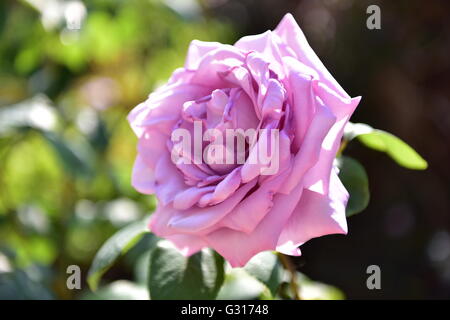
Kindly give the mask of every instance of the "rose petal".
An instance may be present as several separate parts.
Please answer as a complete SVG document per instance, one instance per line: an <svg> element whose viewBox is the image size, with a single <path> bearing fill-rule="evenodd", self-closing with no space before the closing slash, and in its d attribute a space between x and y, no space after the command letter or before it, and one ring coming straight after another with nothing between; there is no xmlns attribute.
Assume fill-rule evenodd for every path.
<svg viewBox="0 0 450 320"><path fill-rule="evenodd" d="M239 187L241 183L240 168L236 168L221 181L216 187L212 196L210 204L214 205L219 203L230 197Z"/></svg>
<svg viewBox="0 0 450 320"><path fill-rule="evenodd" d="M305 188L309 188L310 190L324 194L328 191L329 181L329 172L331 171L336 154L340 145L344 129L344 128L358 104L360 100L360 97L354 98L353 99L340 97L337 93L333 91L321 83L316 82L315 86L315 90L325 105L331 110L337 119L336 123L330 129L322 144L319 160L312 169L311 168L305 176Z"/></svg>
<svg viewBox="0 0 450 320"><path fill-rule="evenodd" d="M296 62L292 62L293 59L285 59L289 71L288 75L288 79L290 87L290 95L293 117L293 124L295 135L293 147L296 152L300 147L316 110L316 105L312 82L314 75L309 73L304 69L302 64Z"/></svg>
<svg viewBox="0 0 450 320"><path fill-rule="evenodd" d="M139 140L137 146L138 153L142 158L142 159L149 167L154 169L157 163L160 159L162 155L167 153L167 141L169 137L157 130L146 130Z"/></svg>
<svg viewBox="0 0 450 320"><path fill-rule="evenodd" d="M238 48L243 49L247 51L255 51L263 55L270 63L271 69L275 71L277 74L282 75L283 73L283 68L281 65L282 57L278 47L275 41L274 36L270 30L269 30L261 34L248 36L243 37L236 42L234 46Z"/></svg>
<svg viewBox="0 0 450 320"><path fill-rule="evenodd" d="M328 71L310 46L305 36L292 15L288 12L283 18L274 31L274 33L280 37L295 53L298 60L314 70L316 70L320 77L320 80L325 83L343 96L348 96L341 86L337 82Z"/></svg>
<svg viewBox="0 0 450 320"><path fill-rule="evenodd" d="M190 256L196 253L202 249L207 246L206 242L199 237L191 235L181 234L169 236L166 238L171 241L184 256Z"/></svg>
<svg viewBox="0 0 450 320"><path fill-rule="evenodd" d="M200 200L201 197L207 193L214 191L215 187L211 186L209 187L200 188L194 187L188 188L181 192L176 195L174 199L173 204L174 209L179 210L186 210L192 207L196 202Z"/></svg>
<svg viewBox="0 0 450 320"><path fill-rule="evenodd" d="M336 119L329 109L323 106L318 106L315 114L308 129L299 151L295 156L292 173L285 182L280 192L287 194L297 185L307 171L317 163L321 149L321 143L334 123Z"/></svg>
<svg viewBox="0 0 450 320"><path fill-rule="evenodd" d="M132 186L139 192L146 194L151 194L155 192L155 188L154 171L150 167L146 165L141 156L137 155L136 159L134 163L132 175Z"/></svg>
<svg viewBox="0 0 450 320"><path fill-rule="evenodd" d="M218 222L232 210L245 196L250 189L255 185L256 181L252 181L244 185L235 192L231 197L219 204L203 208L196 208L196 207L180 212L176 212L169 222L169 226L173 233L171 234L178 232L190 234L197 234L201 231L216 224Z"/></svg>
<svg viewBox="0 0 450 320"><path fill-rule="evenodd" d="M275 119L279 119L282 115L282 110L286 92L280 82L274 79L269 79L267 91L264 97L262 105L262 114L264 118L268 116Z"/></svg>
<svg viewBox="0 0 450 320"><path fill-rule="evenodd" d="M228 45L223 45L219 48L208 52L200 63L191 80L191 83L205 86L213 89L226 87L222 74L232 68L238 66L242 66L245 56L235 47Z"/></svg>
<svg viewBox="0 0 450 320"><path fill-rule="evenodd" d="M184 191L187 187L183 181L183 177L172 162L168 153L164 153L159 160L156 165L155 170L155 192L160 203L164 206L173 201L176 195Z"/></svg>
<svg viewBox="0 0 450 320"><path fill-rule="evenodd" d="M345 213L345 209L348 198L348 193L333 170L331 175L329 193L328 197L306 189L304 189L302 196L293 213L287 222L278 240L277 250L284 253L296 255L297 247L309 240L313 238L329 234L347 234L347 226Z"/></svg>
<svg viewBox="0 0 450 320"><path fill-rule="evenodd" d="M293 189L291 195L278 194L274 196L273 205L271 212L265 216L265 217L253 232L249 234L237 231L227 228L222 228L205 236L205 241L220 254L226 258L233 267L243 267L253 256L262 251L269 250L274 250L277 244L278 238L286 222L289 218L293 210L301 197L302 189L301 184Z"/></svg>
<svg viewBox="0 0 450 320"><path fill-rule="evenodd" d="M190 43L185 63L185 69L196 70L201 62L205 55L214 50L221 48L223 45L217 42L209 42L194 40Z"/></svg>
<svg viewBox="0 0 450 320"><path fill-rule="evenodd" d="M142 135L145 129L157 129L169 135L173 127L179 119L183 104L187 101L195 100L209 93L206 87L189 84L175 84L173 85L167 85L152 93L146 101L140 104L129 113L128 120L132 128L138 137Z"/></svg>

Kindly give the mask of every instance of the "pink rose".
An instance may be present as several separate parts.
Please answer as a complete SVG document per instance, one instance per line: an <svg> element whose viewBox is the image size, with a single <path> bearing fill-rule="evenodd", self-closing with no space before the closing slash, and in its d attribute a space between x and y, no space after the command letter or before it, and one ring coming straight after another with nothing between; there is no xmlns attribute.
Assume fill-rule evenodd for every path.
<svg viewBox="0 0 450 320"><path fill-rule="evenodd" d="M190 255L205 247L213 248L228 260L232 266L243 266L253 255L266 250L274 250L291 255L300 255L299 246L312 238L335 233L347 234L345 208L349 195L339 179L333 164L345 125L361 99L352 98L346 93L326 69L311 48L292 15L287 14L275 30L258 35L244 37L232 46L213 42L192 41L184 67L176 70L166 85L151 94L147 100L132 110L128 118L139 139L138 152L133 171L132 184L140 193L155 194L159 200L157 210L151 217L150 228L156 235L169 239L186 255ZM246 140L244 163L210 163L195 161L189 163L174 158L174 148L180 146L179 140L174 140L174 131L181 128L193 134L195 122L205 129L212 129L220 133L227 129L277 129L279 134L277 144L268 146L272 156L269 163L250 163L250 154L259 146L270 143L267 135L261 133L255 141ZM276 160L278 164L276 170L268 174L264 170ZM202 153L208 148L208 140L199 142ZM224 148L225 155L230 150Z"/></svg>

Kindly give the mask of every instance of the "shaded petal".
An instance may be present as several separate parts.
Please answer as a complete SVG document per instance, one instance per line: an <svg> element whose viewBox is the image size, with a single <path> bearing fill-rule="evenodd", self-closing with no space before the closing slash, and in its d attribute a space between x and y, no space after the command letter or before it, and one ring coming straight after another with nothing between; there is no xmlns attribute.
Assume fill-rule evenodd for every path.
<svg viewBox="0 0 450 320"><path fill-rule="evenodd" d="M292 108L293 126L295 134L293 145L295 151L297 151L300 147L313 117L316 111L316 106L315 97L313 89L313 84L314 72L310 72L304 65L293 59L285 58L286 66L289 71L287 80L289 84L290 89L287 94L289 94Z"/></svg>
<svg viewBox="0 0 450 320"><path fill-rule="evenodd" d="M205 239L209 246L216 250L220 254L234 267L242 267L255 255L260 252L267 250L274 250L276 246L280 234L286 222L289 218L293 210L301 197L302 189L301 184L292 190L292 194L288 195L278 194L274 196L272 209L265 217L252 233L248 234L244 232L237 231L227 228L222 228L205 236Z"/></svg>
<svg viewBox="0 0 450 320"><path fill-rule="evenodd" d="M206 242L199 237L192 235L180 234L169 236L166 238L171 241L184 256L190 256L196 253L207 246Z"/></svg>
<svg viewBox="0 0 450 320"><path fill-rule="evenodd" d="M190 185L194 185L199 183L199 182L203 181L209 177L204 171L200 169L197 165L193 164L177 163L176 166L183 174L185 179L185 182Z"/></svg>
<svg viewBox="0 0 450 320"><path fill-rule="evenodd" d="M238 66L242 66L245 58L244 54L234 47L229 45L222 45L221 47L215 50L208 52L204 57L191 80L192 84L204 85L210 88L225 88L227 85L223 78L222 74L232 68Z"/></svg>
<svg viewBox="0 0 450 320"><path fill-rule="evenodd" d="M177 194L174 199L173 204L174 209L179 210L185 210L191 208L196 202L200 200L201 197L207 193L214 191L215 187L211 186L202 188L192 187L185 190Z"/></svg>
<svg viewBox="0 0 450 320"><path fill-rule="evenodd" d="M305 173L317 163L321 150L321 146L322 142L335 122L336 119L328 108L319 105L306 133L305 138L302 143L300 149L294 158L292 174L288 177L280 191L288 195L292 189L303 179Z"/></svg>
<svg viewBox="0 0 450 320"><path fill-rule="evenodd" d="M140 104L129 113L128 120L135 133L139 137L143 134L145 129L157 129L169 135L173 127L179 119L184 102L198 99L209 93L208 89L202 86L190 84L175 84L164 86L151 94L145 102Z"/></svg>
<svg viewBox="0 0 450 320"><path fill-rule="evenodd" d="M157 208L154 213L150 216L149 225L149 229L156 235L160 237L167 237L167 226L169 221L176 211L171 205L172 204L166 205L158 204Z"/></svg>
<svg viewBox="0 0 450 320"><path fill-rule="evenodd" d="M247 233L251 233L266 215L273 208L273 198L286 178L290 174L290 170L287 170L279 175L266 180L253 192L237 205L233 211L224 218L222 225L235 230Z"/></svg>
<svg viewBox="0 0 450 320"><path fill-rule="evenodd" d="M137 155L136 159L134 163L132 175L132 180L131 184L137 191L146 194L150 194L154 193L155 189L154 170L147 166L140 155Z"/></svg>
<svg viewBox="0 0 450 320"><path fill-rule="evenodd" d="M163 206L165 206L170 202L172 202L177 194L185 190L187 187L183 180L182 174L180 173L172 162L168 153L164 153L161 157L157 164L155 168L155 192L159 201L160 201Z"/></svg>
<svg viewBox="0 0 450 320"><path fill-rule="evenodd" d="M276 175L264 176L259 179L259 187L242 201L223 221L222 224L232 229L248 233L252 232L273 206L273 197L280 189L280 188L287 178L291 173L292 167L291 159L292 157L289 151L290 147L290 140L284 131L280 131L280 142L279 155L278 153L280 170Z"/></svg>
<svg viewBox="0 0 450 320"><path fill-rule="evenodd" d="M274 153L268 150L270 145L269 142L271 133L268 130L267 132L260 134L258 141L251 148L247 159L241 168L241 174L242 182L246 183L247 182L252 180L260 175L264 168L268 167L268 164L263 163L260 158L261 150L266 150L267 153L269 153L268 158L271 159Z"/></svg>
<svg viewBox="0 0 450 320"><path fill-rule="evenodd" d="M230 111L230 116L233 122L234 128L242 129L244 130L257 128L259 120L255 112L255 108L251 100L247 94L243 91L239 90L235 97L231 97L234 101L233 105Z"/></svg>
<svg viewBox="0 0 450 320"><path fill-rule="evenodd" d="M233 209L246 195L256 183L256 180L242 186L229 198L219 204L203 208L196 207L180 212L176 212L169 222L170 228L175 233L182 232L180 233L197 234L201 231L215 225L217 223Z"/></svg>
<svg viewBox="0 0 450 320"><path fill-rule="evenodd" d="M231 196L239 187L241 183L240 168L236 168L221 181L216 187L212 196L210 204L214 205L223 201Z"/></svg>
<svg viewBox="0 0 450 320"><path fill-rule="evenodd" d="M150 168L154 169L157 163L160 159L163 154L168 152L167 148L167 144L168 136L164 134L157 130L146 130L139 140L137 146L138 153L142 158L142 159Z"/></svg>
<svg viewBox="0 0 450 320"><path fill-rule="evenodd" d="M257 94L253 85L253 80L249 70L241 66L237 66L230 69L225 72L221 73L221 77L231 85L237 87L242 88L251 100L254 106L257 117L261 119L260 111L257 105Z"/></svg>

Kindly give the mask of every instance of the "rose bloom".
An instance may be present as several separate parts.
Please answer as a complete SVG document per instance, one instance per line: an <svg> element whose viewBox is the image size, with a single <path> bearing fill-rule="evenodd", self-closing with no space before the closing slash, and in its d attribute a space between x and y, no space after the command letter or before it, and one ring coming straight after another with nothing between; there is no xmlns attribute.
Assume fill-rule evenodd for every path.
<svg viewBox="0 0 450 320"><path fill-rule="evenodd" d="M345 209L349 195L339 179L333 163L342 137L344 127L361 99L349 96L330 74L313 51L292 15L287 13L274 31L268 31L262 34L243 37L232 46L215 42L191 41L184 67L176 70L166 84L153 93L130 113L128 119L138 138L138 151L132 175L132 184L140 193L157 195L158 206L150 221L150 230L158 236L168 239L186 255L190 255L205 247L213 248L235 267L244 266L249 259L261 251L274 250L290 255L300 255L299 246L312 238L330 234L347 234ZM279 129L279 170L274 174L264 175L261 164L246 162L242 164L218 164L174 162L171 155L175 143L171 138L173 131L179 128L193 131L193 121L201 121L205 129ZM254 144L248 143L247 155L261 143L268 143L262 135Z"/></svg>

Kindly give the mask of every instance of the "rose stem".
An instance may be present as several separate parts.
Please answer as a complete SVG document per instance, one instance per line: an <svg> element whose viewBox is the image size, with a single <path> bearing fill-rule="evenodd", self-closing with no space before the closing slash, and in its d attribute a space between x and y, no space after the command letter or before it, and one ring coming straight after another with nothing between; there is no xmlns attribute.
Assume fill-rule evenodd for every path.
<svg viewBox="0 0 450 320"><path fill-rule="evenodd" d="M291 276L291 280L290 283L291 289L293 292L295 300L301 300L301 298L299 294L299 286L297 282L296 270L295 267L292 262L288 256L278 252L277 254L282 264L289 272Z"/></svg>

